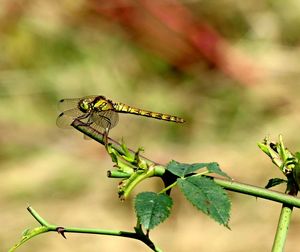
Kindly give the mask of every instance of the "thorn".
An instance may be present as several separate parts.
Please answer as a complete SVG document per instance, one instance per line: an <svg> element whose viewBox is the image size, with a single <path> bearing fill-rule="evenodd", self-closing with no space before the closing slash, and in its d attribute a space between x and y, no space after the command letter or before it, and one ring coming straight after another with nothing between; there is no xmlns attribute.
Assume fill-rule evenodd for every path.
<svg viewBox="0 0 300 252"><path fill-rule="evenodd" d="M57 227L56 230L58 233L58 234L62 235L63 238L67 239L65 235L65 231L64 227Z"/></svg>

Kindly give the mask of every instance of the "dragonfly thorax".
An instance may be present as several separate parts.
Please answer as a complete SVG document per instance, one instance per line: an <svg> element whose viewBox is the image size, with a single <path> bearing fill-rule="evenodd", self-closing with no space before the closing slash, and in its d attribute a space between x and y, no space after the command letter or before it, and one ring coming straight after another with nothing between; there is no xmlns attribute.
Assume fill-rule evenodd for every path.
<svg viewBox="0 0 300 252"><path fill-rule="evenodd" d="M105 111L112 110L114 109L113 104L113 102L111 100L107 99L103 96L98 96L98 98L97 96L93 102L93 108L97 111Z"/></svg>

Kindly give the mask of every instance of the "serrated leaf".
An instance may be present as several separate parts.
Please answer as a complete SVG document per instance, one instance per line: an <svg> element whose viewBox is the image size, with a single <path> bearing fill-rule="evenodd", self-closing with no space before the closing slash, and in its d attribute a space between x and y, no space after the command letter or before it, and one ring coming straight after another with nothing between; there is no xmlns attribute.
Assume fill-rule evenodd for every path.
<svg viewBox="0 0 300 252"><path fill-rule="evenodd" d="M199 169L206 167L208 163L198 163L192 164L180 163L176 161L173 160L167 164L166 169L168 170L175 175L179 177L183 177L194 172Z"/></svg>
<svg viewBox="0 0 300 252"><path fill-rule="evenodd" d="M179 177L184 177L202 168L207 168L208 172L210 173L214 173L228 178L231 179L227 174L220 169L219 164L215 162L207 163L196 163L192 164L180 163L176 161L173 160L167 164L167 170L168 170L175 175L177 175Z"/></svg>
<svg viewBox="0 0 300 252"><path fill-rule="evenodd" d="M268 183L265 187L267 189L283 183L287 183L287 180L286 180L279 178L273 178L269 180Z"/></svg>
<svg viewBox="0 0 300 252"><path fill-rule="evenodd" d="M171 208L173 204L171 197L165 194L157 194L153 192L142 192L136 196L135 201L135 209L138 219L145 229L152 229L156 226L161 223L169 217Z"/></svg>
<svg viewBox="0 0 300 252"><path fill-rule="evenodd" d="M229 176L224 172L220 169L219 164L215 162L210 162L212 163L208 163L206 167L208 168L206 169L210 172L208 173L214 173L230 179L232 178Z"/></svg>
<svg viewBox="0 0 300 252"><path fill-rule="evenodd" d="M225 191L218 185L212 180L206 177L200 176L192 176L185 179L180 178L176 181L178 181L178 185L181 190L185 196L195 207L215 220L224 226L228 227L228 223L230 216L230 212L231 204L227 195Z"/></svg>

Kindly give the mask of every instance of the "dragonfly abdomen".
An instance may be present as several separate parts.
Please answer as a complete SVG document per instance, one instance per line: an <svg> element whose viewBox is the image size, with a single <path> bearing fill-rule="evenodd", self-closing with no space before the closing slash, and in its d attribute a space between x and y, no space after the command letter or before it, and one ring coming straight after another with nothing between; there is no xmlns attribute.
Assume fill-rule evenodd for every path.
<svg viewBox="0 0 300 252"><path fill-rule="evenodd" d="M155 112L145 110L129 106L125 104L121 103L114 103L113 105L116 111L120 112L121 113L127 113L134 114L142 116L149 117L161 120L169 121L179 123L183 123L184 121L185 120L181 118L176 116L166 114Z"/></svg>

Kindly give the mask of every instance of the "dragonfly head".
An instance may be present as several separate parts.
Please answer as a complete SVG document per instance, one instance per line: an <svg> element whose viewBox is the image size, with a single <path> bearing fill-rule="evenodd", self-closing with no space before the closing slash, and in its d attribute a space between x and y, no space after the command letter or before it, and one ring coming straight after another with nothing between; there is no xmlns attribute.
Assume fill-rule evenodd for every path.
<svg viewBox="0 0 300 252"><path fill-rule="evenodd" d="M78 106L81 112L82 111L84 113L89 113L91 111L92 107L92 103L89 101L91 100L83 99L79 101Z"/></svg>

